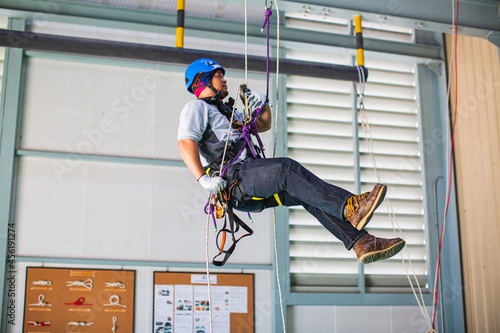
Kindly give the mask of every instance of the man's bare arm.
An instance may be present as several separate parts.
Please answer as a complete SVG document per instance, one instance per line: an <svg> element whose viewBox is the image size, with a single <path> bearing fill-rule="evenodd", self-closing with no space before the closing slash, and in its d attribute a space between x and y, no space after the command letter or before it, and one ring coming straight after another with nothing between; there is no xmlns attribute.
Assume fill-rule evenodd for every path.
<svg viewBox="0 0 500 333"><path fill-rule="evenodd" d="M262 112L256 120L255 123L257 127L259 133L262 132L269 131L267 130L271 129L272 123L272 115L270 107L267 103L264 107Z"/></svg>
<svg viewBox="0 0 500 333"><path fill-rule="evenodd" d="M198 146L195 140L189 139L182 139L178 140L178 144L181 156L181 157L186 165L195 177L197 180L206 173L201 163Z"/></svg>

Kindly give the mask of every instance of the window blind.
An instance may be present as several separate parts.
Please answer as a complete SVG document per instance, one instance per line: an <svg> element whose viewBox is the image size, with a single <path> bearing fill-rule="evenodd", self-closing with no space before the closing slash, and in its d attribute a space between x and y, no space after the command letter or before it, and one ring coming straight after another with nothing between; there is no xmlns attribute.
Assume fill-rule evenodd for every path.
<svg viewBox="0 0 500 333"><path fill-rule="evenodd" d="M369 79L366 85L364 103L373 141L374 156L382 182L388 185L387 195L403 233L414 269L422 286L426 283L426 261L424 207L424 194L419 146L419 129L415 81L415 64L369 58L364 61L369 71ZM324 180L356 193L355 185L358 180L361 185L361 192L370 191L377 182L365 140L359 115L357 138L353 126L353 109L355 101L351 83L326 79L300 77L288 75L287 80L287 126L288 156L298 161ZM400 255L375 264L360 266L353 251L347 251L341 242L332 235L301 207L294 207L289 209L289 264L292 291L339 291L350 292L358 290L359 278L363 279L367 292L408 292L410 287ZM385 202L376 211L367 229L371 234L386 238L400 236L399 232L394 233ZM352 55L339 55L288 49L287 57L293 59L352 65ZM371 30L371 36L400 40L405 34L411 37L411 32L396 27L384 29L379 26ZM338 31L338 23L313 22L311 29L333 24ZM359 156L355 156L354 143L359 141ZM358 175L355 159L359 157L359 179L355 179Z"/></svg>

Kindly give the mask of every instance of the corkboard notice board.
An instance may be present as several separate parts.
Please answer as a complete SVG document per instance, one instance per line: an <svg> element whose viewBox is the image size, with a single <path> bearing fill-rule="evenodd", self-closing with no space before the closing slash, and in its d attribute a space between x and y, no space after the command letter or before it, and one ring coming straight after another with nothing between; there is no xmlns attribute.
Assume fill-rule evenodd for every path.
<svg viewBox="0 0 500 333"><path fill-rule="evenodd" d="M102 333L134 333L134 305L135 271L129 270L81 269L32 267L28 267L26 277L26 288L23 333L57 332Z"/></svg>
<svg viewBox="0 0 500 333"><path fill-rule="evenodd" d="M212 309L212 319L213 333L228 333L232 332L245 333L254 333L254 274L234 274L224 273L210 274L211 288L211 300L209 297L206 274L202 273L154 272L154 297L153 332L172 333L210 333L210 323L209 310Z"/></svg>

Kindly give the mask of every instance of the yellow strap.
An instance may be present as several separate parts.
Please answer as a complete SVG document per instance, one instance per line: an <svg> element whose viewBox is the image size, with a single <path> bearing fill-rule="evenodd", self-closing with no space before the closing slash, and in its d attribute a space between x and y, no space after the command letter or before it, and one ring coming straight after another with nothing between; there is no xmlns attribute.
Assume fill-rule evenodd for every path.
<svg viewBox="0 0 500 333"><path fill-rule="evenodd" d="M282 204L279 198L279 196L277 192L275 195L274 193L274 197L279 206L283 205Z"/></svg>
<svg viewBox="0 0 500 333"><path fill-rule="evenodd" d="M273 195L275 199L279 206L283 205L282 204L279 198L279 197L278 193L277 193ZM268 198L270 197L262 198L256 197L252 197L252 200L254 200L258 201L263 200Z"/></svg>

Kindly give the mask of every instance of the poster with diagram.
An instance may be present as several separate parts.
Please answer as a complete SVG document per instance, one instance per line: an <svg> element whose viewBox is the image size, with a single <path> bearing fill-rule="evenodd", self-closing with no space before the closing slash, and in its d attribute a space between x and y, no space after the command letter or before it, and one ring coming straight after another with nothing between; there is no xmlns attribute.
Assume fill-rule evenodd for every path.
<svg viewBox="0 0 500 333"><path fill-rule="evenodd" d="M123 333L133 333L134 326L135 271L123 270L34 267L26 267L26 284L23 327L23 333L40 332Z"/></svg>
<svg viewBox="0 0 500 333"><path fill-rule="evenodd" d="M214 333L229 333L244 328L245 332L254 332L253 315L253 274L211 274L210 296L206 275L197 273L177 273L155 272L154 283L154 333L209 333L211 323ZM210 312L212 312L212 320L210 323Z"/></svg>

